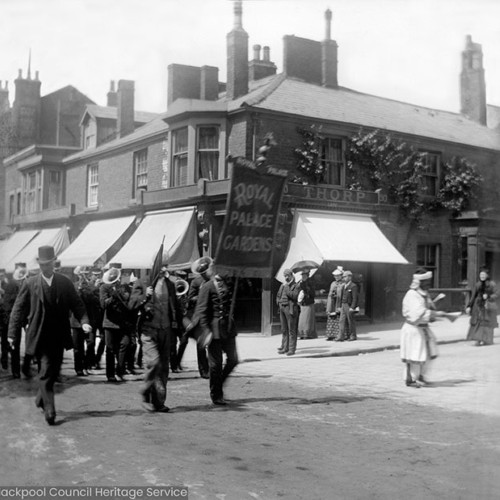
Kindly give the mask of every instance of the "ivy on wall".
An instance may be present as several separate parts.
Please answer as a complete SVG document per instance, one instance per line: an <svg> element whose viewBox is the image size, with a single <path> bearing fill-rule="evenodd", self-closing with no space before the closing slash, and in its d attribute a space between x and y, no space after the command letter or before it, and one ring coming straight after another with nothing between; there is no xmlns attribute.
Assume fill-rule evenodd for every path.
<svg viewBox="0 0 500 500"><path fill-rule="evenodd" d="M401 218L419 226L425 213L434 210L449 210L453 216L458 215L469 206L482 179L473 164L463 157L455 157L441 163L439 183L436 193L429 193L426 184L427 163L426 158L427 154L402 141L393 138L391 134L377 130L366 132L362 130L348 139L346 151L346 189L375 191L380 190L386 194L389 202L398 206ZM325 174L321 148L323 137L320 128L312 126L308 129L299 128L297 131L302 138L302 145L294 150L297 160L297 173L293 181L305 184L316 184L324 181Z"/></svg>

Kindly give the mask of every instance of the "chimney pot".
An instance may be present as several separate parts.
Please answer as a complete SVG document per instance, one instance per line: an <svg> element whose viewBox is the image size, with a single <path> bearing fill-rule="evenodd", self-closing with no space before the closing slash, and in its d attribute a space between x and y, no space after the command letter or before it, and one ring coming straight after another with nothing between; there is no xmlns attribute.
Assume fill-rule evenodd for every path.
<svg viewBox="0 0 500 500"><path fill-rule="evenodd" d="M235 0L234 3L234 29L242 29L242 1L240 0Z"/></svg>
<svg viewBox="0 0 500 500"><path fill-rule="evenodd" d="M260 60L260 55L261 45L257 44L255 44L254 46L253 44L254 56L254 60Z"/></svg>
<svg viewBox="0 0 500 500"><path fill-rule="evenodd" d="M38 81L39 79L39 71L37 71L39 70L35 71L35 80Z"/></svg>
<svg viewBox="0 0 500 500"><path fill-rule="evenodd" d="M269 46L264 46L263 51L263 60L267 62L270 62L270 50Z"/></svg>
<svg viewBox="0 0 500 500"><path fill-rule="evenodd" d="M134 81L126 80L119 80L118 85L118 95L117 124L118 137L123 137L133 132L135 127L134 96Z"/></svg>
<svg viewBox="0 0 500 500"><path fill-rule="evenodd" d="M112 80L110 82L110 92L115 92L115 82L116 81Z"/></svg>

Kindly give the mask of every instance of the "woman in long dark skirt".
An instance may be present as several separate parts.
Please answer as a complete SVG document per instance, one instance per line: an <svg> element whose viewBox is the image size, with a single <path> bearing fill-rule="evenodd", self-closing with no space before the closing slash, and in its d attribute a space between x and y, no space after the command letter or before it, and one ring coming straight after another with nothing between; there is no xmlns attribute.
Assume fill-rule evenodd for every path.
<svg viewBox="0 0 500 500"><path fill-rule="evenodd" d="M494 281L490 280L489 275L487 270L483 268L480 272L479 276L479 280L474 287L471 298L467 307L466 312L471 315L470 322L470 326L466 340L476 340L476 346L493 344L493 335L494 329L498 326L497 315L498 311L496 301L498 297L497 287Z"/></svg>

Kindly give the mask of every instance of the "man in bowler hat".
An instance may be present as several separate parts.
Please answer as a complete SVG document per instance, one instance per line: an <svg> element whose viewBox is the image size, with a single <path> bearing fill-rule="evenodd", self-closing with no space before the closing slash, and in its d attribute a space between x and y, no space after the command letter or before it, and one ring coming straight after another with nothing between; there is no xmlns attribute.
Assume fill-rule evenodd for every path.
<svg viewBox="0 0 500 500"><path fill-rule="evenodd" d="M8 333L9 341L13 346L21 335L21 330L27 323L26 336L26 354L36 356L40 367L39 376L39 388L36 396L35 405L44 411L46 421L50 425L54 425L56 416L54 396L54 384L59 374L62 362L64 349L72 349L72 339L69 319L71 311L81 323L83 330L87 332L91 330L83 302L79 297L71 280L59 273L54 273L55 252L53 246L43 246L38 248L38 263L41 271L38 275L25 279L18 294L11 313Z"/></svg>

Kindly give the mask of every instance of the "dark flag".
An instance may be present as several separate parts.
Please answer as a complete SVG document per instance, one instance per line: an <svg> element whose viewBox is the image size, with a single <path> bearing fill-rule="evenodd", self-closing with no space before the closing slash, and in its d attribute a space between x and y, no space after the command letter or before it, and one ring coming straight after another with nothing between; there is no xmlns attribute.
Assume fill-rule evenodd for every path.
<svg viewBox="0 0 500 500"><path fill-rule="evenodd" d="M151 283L154 288L159 278L163 262L164 240L166 236L163 236L162 242L157 254L156 255L152 266L151 273Z"/></svg>
<svg viewBox="0 0 500 500"><path fill-rule="evenodd" d="M281 202L286 180L288 176L288 171L268 165L264 165L262 161L253 162L244 158L239 157L230 159L233 164L231 187L226 208L226 214L221 234L219 239L214 263L216 270L233 276L252 277L270 277L272 273L272 260L275 234Z"/></svg>

